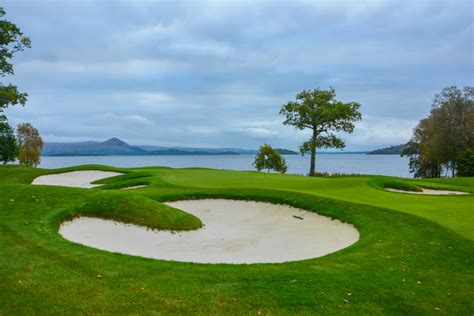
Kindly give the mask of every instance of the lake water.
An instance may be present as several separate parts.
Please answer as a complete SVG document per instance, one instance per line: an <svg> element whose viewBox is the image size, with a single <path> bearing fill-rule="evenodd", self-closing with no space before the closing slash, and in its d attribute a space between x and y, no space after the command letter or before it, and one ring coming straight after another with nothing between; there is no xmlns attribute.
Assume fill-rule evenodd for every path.
<svg viewBox="0 0 474 316"><path fill-rule="evenodd" d="M63 157L42 157L40 167L45 168L57 168L73 166L85 164L100 164L119 167L167 166L176 168L193 167L199 167L219 169L242 170L254 170L252 163L254 159L254 155L203 155L201 156L85 156ZM409 172L408 167L408 159L397 155L377 155L355 154L321 154L317 156L317 162L316 171L321 172L355 174L374 174L403 177L412 177ZM309 157L297 155L284 155L288 166L288 173L297 174L307 174L309 169Z"/></svg>

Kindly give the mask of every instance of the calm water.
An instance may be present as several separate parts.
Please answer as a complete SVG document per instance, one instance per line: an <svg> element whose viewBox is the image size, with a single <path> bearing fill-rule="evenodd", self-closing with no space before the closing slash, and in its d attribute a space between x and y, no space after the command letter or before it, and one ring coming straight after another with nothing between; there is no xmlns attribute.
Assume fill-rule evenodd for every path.
<svg viewBox="0 0 474 316"><path fill-rule="evenodd" d="M165 166L177 168L190 167L199 167L219 169L244 170L254 170L252 163L254 159L254 155L219 156L213 155L205 156L95 156L61 157L42 157L41 168L57 168L73 166L84 164L99 164L122 167ZM357 174L374 174L404 177L412 177L408 170L408 159L397 155L377 155L355 154L321 154L317 156L317 172ZM288 167L288 173L297 174L306 174L309 169L309 156L302 157L299 155L285 155Z"/></svg>

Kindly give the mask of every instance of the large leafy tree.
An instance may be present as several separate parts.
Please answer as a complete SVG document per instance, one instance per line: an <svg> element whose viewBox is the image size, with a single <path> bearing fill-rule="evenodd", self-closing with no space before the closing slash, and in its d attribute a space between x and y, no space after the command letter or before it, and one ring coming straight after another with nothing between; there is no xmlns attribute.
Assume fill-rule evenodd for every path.
<svg viewBox="0 0 474 316"><path fill-rule="evenodd" d="M402 154L402 156L409 156L409 164L410 172L412 172L416 178L431 178L440 177L445 168L441 160L437 156L435 147L440 147L435 144L435 137L433 137L434 127L433 122L428 119L422 119L414 129L412 138L406 145Z"/></svg>
<svg viewBox="0 0 474 316"><path fill-rule="evenodd" d="M15 24L4 19L5 13L4 9L0 6L0 77L4 78L9 75L13 75L14 73L13 64L10 62L16 53L32 46L29 38L24 36L20 29ZM23 105L27 102L27 94L19 91L15 85L3 83L3 78L0 84L0 113L4 111L7 107L20 104Z"/></svg>
<svg viewBox="0 0 474 316"><path fill-rule="evenodd" d="M15 137L13 128L9 125L4 115L0 115L0 161L4 164L11 161L14 161L16 158L18 150Z"/></svg>
<svg viewBox="0 0 474 316"><path fill-rule="evenodd" d="M455 164L459 155L467 149L474 149L474 87L466 87L462 89L452 86L443 89L440 93L435 96L430 117L433 122L434 136L433 144L436 156L447 166L449 166L453 177L455 174Z"/></svg>
<svg viewBox="0 0 474 316"><path fill-rule="evenodd" d="M314 175L316 163L316 148L345 148L345 142L335 134L341 132L352 133L355 127L354 122L360 120L362 117L359 111L360 104L355 102L344 102L337 100L335 90L331 88L324 90L318 88L311 90L304 90L296 95L296 101L291 101L281 107L280 114L285 116L284 125L291 125L300 130L310 129L312 133L311 138L300 146L300 150L302 154L310 153L311 158L309 175Z"/></svg>
<svg viewBox="0 0 474 316"><path fill-rule="evenodd" d="M43 141L37 129L33 127L30 123L23 123L18 125L17 130L18 148L19 146L18 159L21 165L23 164L36 167L40 162L40 157L43 147Z"/></svg>
<svg viewBox="0 0 474 316"><path fill-rule="evenodd" d="M260 146L259 152L257 154L253 163L254 167L259 171L266 168L267 172L273 170L277 172L284 173L287 171L287 168L285 160L279 153L268 144L263 144L265 145Z"/></svg>
<svg viewBox="0 0 474 316"><path fill-rule="evenodd" d="M435 96L430 115L424 119L415 127L412 137L408 143L402 155L408 156L410 160L409 164L411 172L417 177L439 177L450 172L454 177L459 166L458 159L467 149L474 150L474 87L466 87L462 89L452 86L443 89L440 93Z"/></svg>

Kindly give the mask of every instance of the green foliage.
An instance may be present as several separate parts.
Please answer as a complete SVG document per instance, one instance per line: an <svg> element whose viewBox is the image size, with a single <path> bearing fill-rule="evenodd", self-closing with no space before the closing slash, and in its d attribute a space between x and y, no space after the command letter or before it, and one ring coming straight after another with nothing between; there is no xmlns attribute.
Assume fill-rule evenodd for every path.
<svg viewBox="0 0 474 316"><path fill-rule="evenodd" d="M406 144L401 156L405 156L409 157L409 168L411 173L413 173L415 178L436 178L440 177L443 171L443 167L441 163L437 161L429 147L428 142L430 137L427 131L431 127L426 127L430 122L426 119L421 121L414 130L412 139Z"/></svg>
<svg viewBox="0 0 474 316"><path fill-rule="evenodd" d="M0 19L0 77L3 77L14 74L13 65L10 61L16 53L32 46L29 38L23 36L23 34L15 24L4 19ZM9 106L20 104L23 105L27 102L27 94L19 92L16 86L11 84L5 84L0 81L0 113ZM4 17L5 12L1 6L0 9L0 18Z"/></svg>
<svg viewBox="0 0 474 316"><path fill-rule="evenodd" d="M468 149L461 153L458 157L456 163L457 171L457 175L463 177L473 177L474 175L474 151L470 149Z"/></svg>
<svg viewBox="0 0 474 316"><path fill-rule="evenodd" d="M316 143L318 148L334 148L341 149L345 147L345 144L343 140L334 135L330 135L328 136L318 136L316 139ZM311 154L313 140L312 142L312 139L303 143L299 148L299 150L302 155L307 154ZM313 176L314 174L316 172L313 172Z"/></svg>
<svg viewBox="0 0 474 316"><path fill-rule="evenodd" d="M24 164L30 166L36 167L41 161L40 157L44 144L42 139L37 129L33 127L30 123L23 123L18 125L17 131L18 147L18 158L20 164Z"/></svg>
<svg viewBox="0 0 474 316"><path fill-rule="evenodd" d="M259 172L263 169L267 169L267 171L273 170L280 173L286 173L287 169L286 163L284 158L274 149L268 144L263 144L265 145L260 146L259 152L257 154L253 163L253 165Z"/></svg>
<svg viewBox="0 0 474 316"><path fill-rule="evenodd" d="M426 177L431 178L440 177L450 171L453 177L455 176L457 166L456 162L460 154L469 149L474 149L474 87L465 87L462 91L456 87L449 87L444 89L438 94L435 97L430 115L426 118L420 121L413 131L413 135L402 154L410 158L409 166L411 171L415 177Z"/></svg>
<svg viewBox="0 0 474 316"><path fill-rule="evenodd" d="M18 152L18 148L16 143L16 139L13 128L9 125L4 115L0 115L0 161L5 164L8 162L15 160Z"/></svg>
<svg viewBox="0 0 474 316"><path fill-rule="evenodd" d="M344 141L335 134L341 132L352 133L355 127L354 122L360 120L362 117L359 111L360 104L353 102L344 102L336 100L336 94L333 88L326 90L317 88L312 90L304 90L296 95L296 101L291 101L281 107L280 114L285 116L284 125L291 125L300 130L307 129L312 129L312 134L311 138L300 146L300 151L302 154L311 153L310 175L313 175L315 171L315 163L316 148L345 148Z"/></svg>

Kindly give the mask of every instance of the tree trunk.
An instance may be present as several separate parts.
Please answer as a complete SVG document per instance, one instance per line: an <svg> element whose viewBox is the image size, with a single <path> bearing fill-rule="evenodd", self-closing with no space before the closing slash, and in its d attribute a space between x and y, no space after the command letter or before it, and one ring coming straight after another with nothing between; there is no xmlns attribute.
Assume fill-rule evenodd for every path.
<svg viewBox="0 0 474 316"><path fill-rule="evenodd" d="M310 171L309 175L312 176L315 174L316 155L316 137L317 137L315 128L314 130L313 128L313 135L311 141L311 158L310 167Z"/></svg>

